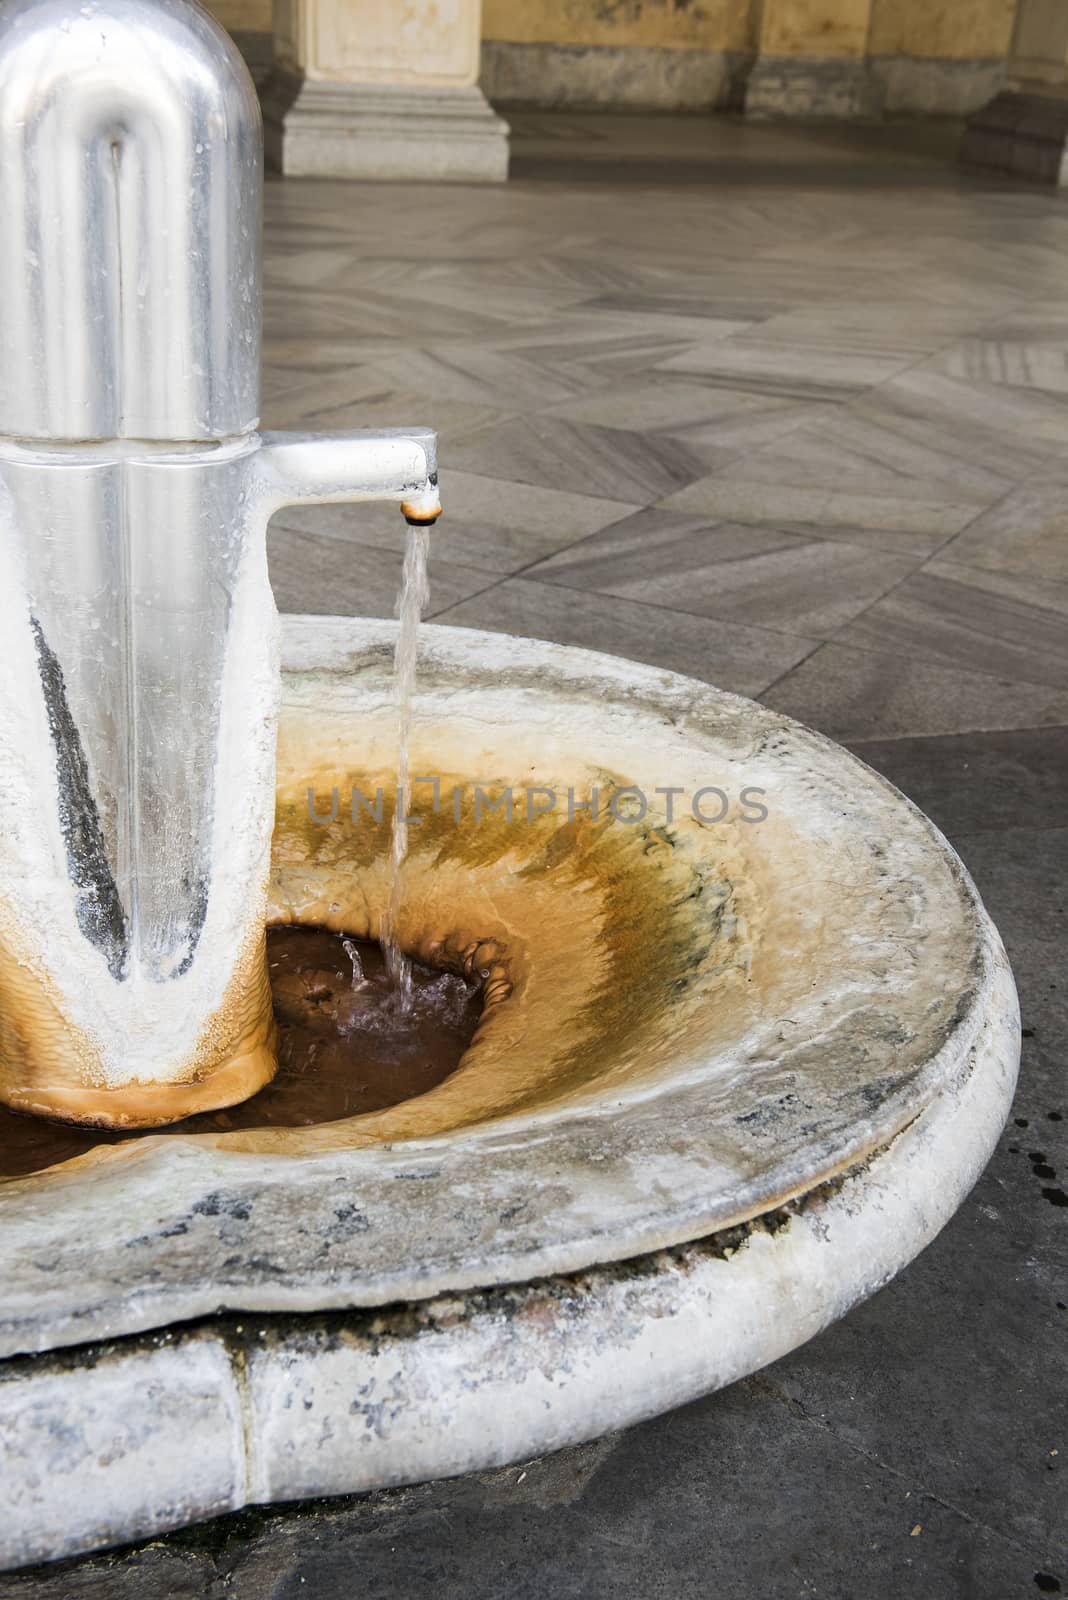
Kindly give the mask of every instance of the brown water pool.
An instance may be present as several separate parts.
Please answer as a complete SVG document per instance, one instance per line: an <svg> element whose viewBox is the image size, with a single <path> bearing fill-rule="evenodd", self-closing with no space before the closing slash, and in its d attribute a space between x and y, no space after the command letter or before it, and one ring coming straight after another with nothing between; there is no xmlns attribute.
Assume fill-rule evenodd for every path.
<svg viewBox="0 0 1068 1600"><path fill-rule="evenodd" d="M20 1176L43 1170L101 1145L148 1137L272 1127L312 1126L383 1109L429 1091L454 1071L474 1035L482 1010L481 987L456 974L414 964L411 1008L402 1013L386 974L382 950L376 942L345 937L323 929L289 926L268 929L268 962L279 1041L279 1069L274 1080L239 1106L200 1114L162 1128L126 1133L81 1128L20 1115L0 1107L0 1178Z"/></svg>

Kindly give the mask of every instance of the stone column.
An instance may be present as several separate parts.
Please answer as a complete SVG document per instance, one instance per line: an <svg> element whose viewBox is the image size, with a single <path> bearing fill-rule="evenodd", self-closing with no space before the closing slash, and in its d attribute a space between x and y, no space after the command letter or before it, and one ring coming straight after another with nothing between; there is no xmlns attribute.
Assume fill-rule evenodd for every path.
<svg viewBox="0 0 1068 1600"><path fill-rule="evenodd" d="M870 72L866 57L873 0L764 0L758 57L745 88L745 115L750 118L848 118L880 115L882 107L882 88Z"/></svg>
<svg viewBox="0 0 1068 1600"><path fill-rule="evenodd" d="M285 174L392 180L407 179L498 181L508 176L508 126L493 113L479 88L481 0L274 0L275 69L262 95L267 162Z"/></svg>
<svg viewBox="0 0 1068 1600"><path fill-rule="evenodd" d="M960 146L960 158L965 164L993 168L1031 179L1068 187L1068 9L1063 0L1020 0L1008 69L1008 85L968 121Z"/></svg>

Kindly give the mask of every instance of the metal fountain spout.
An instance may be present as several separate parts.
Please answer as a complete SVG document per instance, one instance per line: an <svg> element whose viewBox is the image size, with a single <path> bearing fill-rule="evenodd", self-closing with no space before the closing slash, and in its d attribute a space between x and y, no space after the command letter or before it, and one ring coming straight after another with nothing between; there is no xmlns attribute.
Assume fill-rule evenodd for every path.
<svg viewBox="0 0 1068 1600"><path fill-rule="evenodd" d="M434 433L422 428L334 435L259 434L262 150L258 101L244 64L222 29L190 0L8 0L0 8L0 699L0 1099L19 1110L104 1125L150 1126L244 1099L272 1076L276 1064L264 945L278 693L277 618L267 574L265 527L275 509L296 501L394 500L417 523L439 514Z"/></svg>

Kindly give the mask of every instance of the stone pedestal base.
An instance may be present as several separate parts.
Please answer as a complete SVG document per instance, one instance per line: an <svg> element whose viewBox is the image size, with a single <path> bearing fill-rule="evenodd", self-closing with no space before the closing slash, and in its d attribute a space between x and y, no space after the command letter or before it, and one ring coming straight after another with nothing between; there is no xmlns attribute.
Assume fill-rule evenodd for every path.
<svg viewBox="0 0 1068 1600"><path fill-rule="evenodd" d="M745 116L751 119L846 119L880 116L883 106L883 90L863 61L835 58L793 58L761 56L747 80L745 92Z"/></svg>
<svg viewBox="0 0 1068 1600"><path fill-rule="evenodd" d="M959 158L963 164L997 169L1032 180L1063 186L1068 185L1068 96L1063 94L1005 90L1000 93L969 120L960 144Z"/></svg>
<svg viewBox="0 0 1068 1600"><path fill-rule="evenodd" d="M501 181L508 176L508 125L493 112L478 87L416 87L313 80L279 68L271 76L262 94L265 152L268 164L285 174L370 180Z"/></svg>

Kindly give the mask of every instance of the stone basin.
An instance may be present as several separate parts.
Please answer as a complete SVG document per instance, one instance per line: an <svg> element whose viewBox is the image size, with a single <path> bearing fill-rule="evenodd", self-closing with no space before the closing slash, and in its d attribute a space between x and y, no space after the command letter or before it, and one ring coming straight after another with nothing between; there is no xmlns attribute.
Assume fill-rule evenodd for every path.
<svg viewBox="0 0 1068 1600"><path fill-rule="evenodd" d="M0 1185L5 1290L0 1320L0 1537L9 1564L140 1536L251 1502L363 1489L503 1463L592 1436L733 1380L800 1343L893 1276L946 1222L985 1164L1009 1106L1020 1052L1016 994L1001 943L962 865L934 826L891 785L828 740L763 707L671 673L553 644L440 627L422 630L411 768L417 783L399 940L424 961L481 977L486 1009L461 1066L432 1091L382 1110L312 1127L161 1132L100 1146L39 1174ZM374 936L385 900L395 745L391 623L287 617L270 919ZM54 1447L57 1419L82 1443Z"/></svg>

